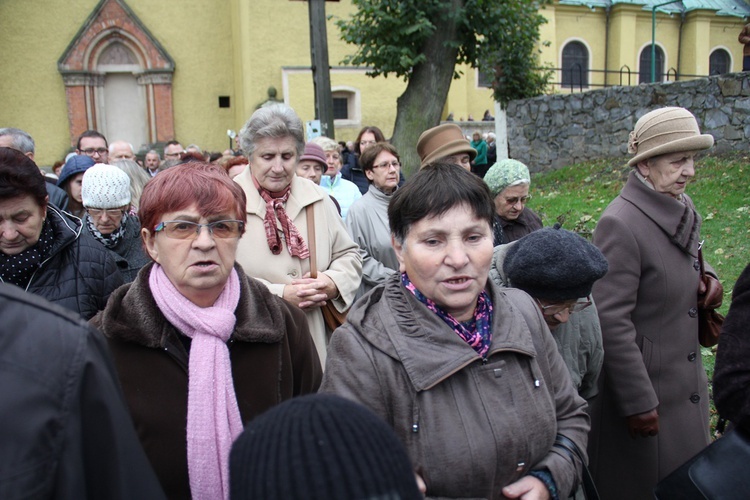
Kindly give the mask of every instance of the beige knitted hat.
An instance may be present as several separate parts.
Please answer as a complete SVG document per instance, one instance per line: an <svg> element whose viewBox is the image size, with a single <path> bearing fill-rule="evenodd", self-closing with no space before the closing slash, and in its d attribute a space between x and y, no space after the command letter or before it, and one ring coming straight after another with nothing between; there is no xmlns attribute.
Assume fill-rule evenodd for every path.
<svg viewBox="0 0 750 500"><path fill-rule="evenodd" d="M452 124L444 124L424 131L420 136L417 145L417 150L421 160L421 164L420 169L444 157L462 153L468 154L472 160L476 157L477 151L472 147L470 142L464 137L461 129L458 125Z"/></svg>
<svg viewBox="0 0 750 500"><path fill-rule="evenodd" d="M82 203L86 208L113 209L128 205L131 201L130 186L130 178L124 171L115 166L103 164L97 164L87 169L82 180Z"/></svg>
<svg viewBox="0 0 750 500"><path fill-rule="evenodd" d="M692 113L686 109L679 107L665 107L648 112L638 120L633 131L629 134L628 152L635 155L627 164L634 167L640 161L660 155L671 153L704 150L712 147L714 141L713 136L701 133L696 119Z"/></svg>

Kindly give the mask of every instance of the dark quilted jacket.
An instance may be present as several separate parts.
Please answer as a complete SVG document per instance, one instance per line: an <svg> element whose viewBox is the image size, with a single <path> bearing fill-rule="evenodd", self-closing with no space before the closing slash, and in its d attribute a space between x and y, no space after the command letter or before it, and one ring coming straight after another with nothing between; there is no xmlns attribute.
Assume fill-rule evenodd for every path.
<svg viewBox="0 0 750 500"><path fill-rule="evenodd" d="M141 268L152 260L145 253L140 235L140 222L138 218L134 216L129 216L123 236L115 247L111 249L107 249L115 261L118 268L125 282L129 283L133 281ZM91 236L90 230L87 224L83 223L81 232Z"/></svg>
<svg viewBox="0 0 750 500"><path fill-rule="evenodd" d="M124 283L123 279L112 256L107 249L89 235L81 233L81 220L48 205L48 216L54 231L54 244L50 255L33 275L25 289L50 301L77 313L87 320L103 309L111 292Z"/></svg>

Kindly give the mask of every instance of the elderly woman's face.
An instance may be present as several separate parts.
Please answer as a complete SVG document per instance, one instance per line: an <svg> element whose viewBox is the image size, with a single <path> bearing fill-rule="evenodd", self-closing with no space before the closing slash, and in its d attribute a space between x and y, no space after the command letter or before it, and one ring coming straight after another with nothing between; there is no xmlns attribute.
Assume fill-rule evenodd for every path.
<svg viewBox="0 0 750 500"><path fill-rule="evenodd" d="M400 178L400 162L394 155L387 151L383 151L375 158L372 170L366 170L364 175L378 188L387 193L392 192L398 185Z"/></svg>
<svg viewBox="0 0 750 500"><path fill-rule="evenodd" d="M467 153L459 153L452 155L448 156L442 159L442 161L458 165L468 171L471 171L471 156Z"/></svg>
<svg viewBox="0 0 750 500"><path fill-rule="evenodd" d="M100 209L87 207L86 210L97 230L103 235L111 234L121 226L124 214L130 207L129 205L125 205L118 208L112 209Z"/></svg>
<svg viewBox="0 0 750 500"><path fill-rule="evenodd" d="M478 296L486 285L493 253L493 244L491 227L486 220L478 219L468 205L462 204L451 209L441 216L422 219L411 225L403 244L393 241L394 248L400 263L400 270L406 273L413 284L426 296L459 321L466 321L472 319Z"/></svg>
<svg viewBox="0 0 750 500"><path fill-rule="evenodd" d="M282 191L291 183L294 176L297 162L297 153L296 142L292 136L274 138L274 137L256 139L255 149L252 155L248 158L252 174L262 188L272 192Z"/></svg>
<svg viewBox="0 0 750 500"><path fill-rule="evenodd" d="M688 182L695 175L694 162L694 158L697 152L680 152L661 155L639 163L638 166L640 172L654 187L656 191L676 198L684 194Z"/></svg>
<svg viewBox="0 0 750 500"><path fill-rule="evenodd" d="M16 255L33 246L38 242L46 215L46 206L41 207L31 195L25 195L0 201L0 252L6 255Z"/></svg>
<svg viewBox="0 0 750 500"><path fill-rule="evenodd" d="M223 238L211 233L207 227L201 227L198 233L192 232L188 238L180 239L170 236L168 228L157 232L152 228L141 229L148 253L154 261L161 265L168 278L181 294L200 307L210 307L222 292L235 262L236 253L239 240L239 234L235 237ZM237 219L237 215L232 211L217 213L207 218L200 215L196 205L184 209L163 214L159 221L186 221L200 224Z"/></svg>
<svg viewBox="0 0 750 500"><path fill-rule="evenodd" d="M516 220L522 213L528 200L529 188L529 184L521 184L513 186L507 187L496 196L494 200L496 212L499 216L506 220Z"/></svg>
<svg viewBox="0 0 750 500"><path fill-rule="evenodd" d="M324 171L327 167L323 165L319 162L314 160L301 160L296 167L296 173L298 177L309 179L316 184L320 185L321 178Z"/></svg>
<svg viewBox="0 0 750 500"><path fill-rule="evenodd" d="M338 149L333 149L335 150L325 151L326 160L328 168L324 174L334 178L339 172L342 168L341 157Z"/></svg>

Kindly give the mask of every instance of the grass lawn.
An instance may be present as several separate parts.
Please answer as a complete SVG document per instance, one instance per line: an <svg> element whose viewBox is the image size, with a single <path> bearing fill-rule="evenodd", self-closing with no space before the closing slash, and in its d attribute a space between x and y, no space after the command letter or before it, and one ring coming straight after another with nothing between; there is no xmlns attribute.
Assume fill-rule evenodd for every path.
<svg viewBox="0 0 750 500"><path fill-rule="evenodd" d="M724 303L720 311L725 314L730 304L732 288L740 273L750 261L750 155L733 154L720 156L705 155L696 160L696 176L686 189L703 219L701 234L704 241L704 257L714 267L724 287ZM577 164L552 172L532 174L531 192L533 196L528 206L538 213L546 226L560 221L565 229L576 231L589 239L601 213L622 188L631 168L621 159L610 159ZM710 379L713 372L715 349L702 348L703 360Z"/></svg>

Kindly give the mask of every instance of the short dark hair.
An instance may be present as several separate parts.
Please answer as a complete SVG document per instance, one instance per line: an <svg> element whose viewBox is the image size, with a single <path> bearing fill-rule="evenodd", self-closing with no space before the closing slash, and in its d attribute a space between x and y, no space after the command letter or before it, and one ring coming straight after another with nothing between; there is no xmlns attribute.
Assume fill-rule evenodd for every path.
<svg viewBox="0 0 750 500"><path fill-rule="evenodd" d="M363 171L373 170L375 161L378 155L383 152L388 152L395 156L400 162L400 157L396 148L391 144L387 142L378 142L366 150L360 157L360 165Z"/></svg>
<svg viewBox="0 0 750 500"><path fill-rule="evenodd" d="M35 162L18 150L12 148L0 147L0 200L6 200L22 196L30 195L40 207L46 206L47 198L46 182Z"/></svg>
<svg viewBox="0 0 750 500"><path fill-rule="evenodd" d="M495 212L493 200L489 189L482 179L457 165L448 163L434 163L422 169L411 177L393 196L388 206L388 218L392 235L398 242L403 243L412 225L425 218L441 216L453 208L463 204L467 205L478 219L484 220L492 227Z"/></svg>
<svg viewBox="0 0 750 500"><path fill-rule="evenodd" d="M357 154L361 154L360 145L361 138L364 133L371 133L374 135L376 142L385 142L386 140L384 135L382 131L378 127L374 126L364 126L360 131L356 139L354 146Z"/></svg>
<svg viewBox="0 0 750 500"><path fill-rule="evenodd" d="M168 146L175 145L179 145L181 146L180 142L176 140L170 140L165 144L165 148Z"/></svg>
<svg viewBox="0 0 750 500"><path fill-rule="evenodd" d="M79 137L77 141L77 150L81 151L81 140L84 138L99 138L103 139L105 143L105 147L108 147L108 143L106 137L98 131L94 130L87 130L82 133Z"/></svg>

